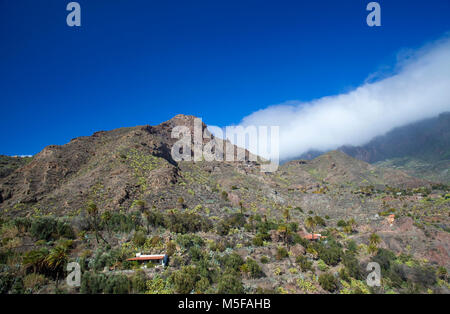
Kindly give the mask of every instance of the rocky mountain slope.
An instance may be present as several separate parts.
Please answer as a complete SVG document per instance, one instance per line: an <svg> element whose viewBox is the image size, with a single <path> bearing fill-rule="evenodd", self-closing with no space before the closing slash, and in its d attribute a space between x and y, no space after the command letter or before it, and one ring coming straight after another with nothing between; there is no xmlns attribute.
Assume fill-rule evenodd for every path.
<svg viewBox="0 0 450 314"><path fill-rule="evenodd" d="M138 252L161 253L170 252L171 262L167 270L145 269L145 279L150 290L155 280L163 279L165 292L278 292L315 293L356 291L377 292L432 289L438 293L446 291L446 281L429 274L425 283L415 277L419 271L450 267L449 210L450 200L448 187L410 176L402 171L381 167L355 159L340 151L331 151L312 160L297 160L282 164L275 173L261 173L259 163L246 160L240 162L174 161L171 156L171 149L176 140L171 138L172 127L186 125L192 129L194 117L179 115L157 126L143 126L98 132L90 136L77 138L62 146L48 146L29 162L0 180L0 204L2 241L0 263L5 265L5 279L11 274L26 281L33 268L27 258L40 250L65 250L68 260L85 260L84 269L89 276L121 276L131 268L133 273L140 267L125 260ZM386 266L386 279L381 290L371 290L364 284L363 269L368 260L386 258L402 266L402 271ZM302 237L311 230L328 236L326 241L310 243ZM37 276L43 275L46 283L54 272L44 267ZM386 218L390 214L396 214L396 220L391 227ZM196 279L194 283L179 284L185 276ZM53 285L49 283L32 291L48 291ZM63 238L72 238L70 246L61 245ZM60 223L74 232L64 232L59 229ZM96 291L86 286L81 290L87 293ZM328 282L336 283L335 288L329 287ZM375 244L373 233L380 238ZM14 279L8 289L12 289Z"/></svg>
<svg viewBox="0 0 450 314"><path fill-rule="evenodd" d="M2 155L0 155L0 178L6 177L7 176L13 172L13 171L31 161L31 157L13 157Z"/></svg>
<svg viewBox="0 0 450 314"><path fill-rule="evenodd" d="M377 137L364 146L358 147L349 146L341 147L340 150L355 158L384 167L394 167L402 170L412 175L434 181L448 183L450 182L450 113L443 113L437 117L425 120L392 130L385 135Z"/></svg>

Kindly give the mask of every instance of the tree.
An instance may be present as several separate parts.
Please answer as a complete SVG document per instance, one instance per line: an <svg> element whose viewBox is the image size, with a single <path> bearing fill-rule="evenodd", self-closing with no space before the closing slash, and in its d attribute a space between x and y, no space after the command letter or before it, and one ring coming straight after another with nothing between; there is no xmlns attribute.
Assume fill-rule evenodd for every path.
<svg viewBox="0 0 450 314"><path fill-rule="evenodd" d="M183 266L182 269L172 273L171 279L174 285L176 292L183 294L187 294L191 292L194 288L198 278L198 274L197 269L193 266Z"/></svg>
<svg viewBox="0 0 450 314"><path fill-rule="evenodd" d="M378 248L378 244L382 241L381 240L380 236L375 233L372 233L369 238L369 245L368 249L369 253L373 254L377 252Z"/></svg>
<svg viewBox="0 0 450 314"><path fill-rule="evenodd" d="M105 211L101 216L101 222L103 226L105 226L107 232L110 234L111 230L109 226L112 216L110 212L109 211Z"/></svg>
<svg viewBox="0 0 450 314"><path fill-rule="evenodd" d="M312 217L308 217L308 219L307 217L304 223L306 227L307 228L311 230L313 237L314 235L314 231L316 226L316 222Z"/></svg>
<svg viewBox="0 0 450 314"><path fill-rule="evenodd" d="M331 274L327 273L325 273L319 276L319 283L323 289L331 292L335 291L338 287L338 282L336 278Z"/></svg>
<svg viewBox="0 0 450 314"><path fill-rule="evenodd" d="M218 293L221 294L243 294L244 290L240 276L232 271L225 273L220 279L218 283Z"/></svg>
<svg viewBox="0 0 450 314"><path fill-rule="evenodd" d="M354 218L352 218L348 221L348 225L352 228L353 231L354 229L355 228L357 224Z"/></svg>
<svg viewBox="0 0 450 314"><path fill-rule="evenodd" d="M291 217L290 216L290 210L289 208L285 208L283 212L283 216L287 224L288 223L289 223Z"/></svg>
<svg viewBox="0 0 450 314"><path fill-rule="evenodd" d="M109 243L99 234L100 224L100 219L97 206L93 201L89 201L86 207L86 210L88 214L89 218L89 222L95 233L97 243L99 243L99 236L105 243Z"/></svg>
<svg viewBox="0 0 450 314"><path fill-rule="evenodd" d="M64 270L64 266L66 265L68 258L67 250L68 249L63 246L55 246L50 252L45 259L45 262L49 270L51 270L56 276L56 286L58 286L59 279L61 274L63 274Z"/></svg>
<svg viewBox="0 0 450 314"><path fill-rule="evenodd" d="M289 237L291 234L291 232L287 225L283 224L281 224L278 228L277 232L278 231L281 234L283 238L283 241L287 246L289 241L288 242Z"/></svg>
<svg viewBox="0 0 450 314"><path fill-rule="evenodd" d="M372 233L370 236L369 241L370 245L372 245L377 246L381 241L381 240L380 236L375 233Z"/></svg>
<svg viewBox="0 0 450 314"><path fill-rule="evenodd" d="M42 248L38 250L33 250L26 253L25 254L23 258L23 265L27 268L32 268L34 273L40 272L45 266L45 259L48 254L48 250L46 248Z"/></svg>
<svg viewBox="0 0 450 314"><path fill-rule="evenodd" d="M244 214L246 210L242 201L239 201L240 213L241 215L245 215Z"/></svg>

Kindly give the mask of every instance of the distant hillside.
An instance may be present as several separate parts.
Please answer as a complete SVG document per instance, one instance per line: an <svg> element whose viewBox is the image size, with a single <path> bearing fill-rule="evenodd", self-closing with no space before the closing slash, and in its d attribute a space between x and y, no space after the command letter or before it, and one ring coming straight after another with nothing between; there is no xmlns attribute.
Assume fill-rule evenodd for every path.
<svg viewBox="0 0 450 314"><path fill-rule="evenodd" d="M360 147L348 146L341 147L340 150L358 159L371 163L394 158L411 157L431 162L435 161L450 160L450 113L445 113L435 118L423 120L419 122L395 129L385 135L377 137L365 145Z"/></svg>
<svg viewBox="0 0 450 314"><path fill-rule="evenodd" d="M399 128L393 130L385 135L377 137L367 144L359 147L349 146L345 146L338 149L353 157L385 168L387 167L401 170L411 175L433 181L446 183L450 183L450 113L445 113L435 118L425 120Z"/></svg>
<svg viewBox="0 0 450 314"><path fill-rule="evenodd" d="M0 178L6 177L7 176L17 169L31 161L32 157L14 157L2 155L0 155Z"/></svg>

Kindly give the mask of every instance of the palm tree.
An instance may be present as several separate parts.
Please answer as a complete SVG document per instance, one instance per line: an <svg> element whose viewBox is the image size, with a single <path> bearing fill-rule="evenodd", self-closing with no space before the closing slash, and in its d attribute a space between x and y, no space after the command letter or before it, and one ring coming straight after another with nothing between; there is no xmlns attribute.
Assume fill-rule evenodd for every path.
<svg viewBox="0 0 450 314"><path fill-rule="evenodd" d="M147 234L151 233L150 232L150 221L151 215L149 210L144 210L143 214L142 214L144 219L146 223L147 229Z"/></svg>
<svg viewBox="0 0 450 314"><path fill-rule="evenodd" d="M97 243L99 243L99 236L105 243L109 244L108 243L99 233L100 225L100 218L98 214L98 208L96 204L92 201L89 201L86 210L90 218L90 223L91 225L94 229L95 234Z"/></svg>
<svg viewBox="0 0 450 314"><path fill-rule="evenodd" d="M48 253L48 252L45 248L41 248L43 249L30 251L25 254L23 259L23 263L27 269L28 268L30 267L32 268L34 273L35 273L41 270L45 264L45 260Z"/></svg>
<svg viewBox="0 0 450 314"><path fill-rule="evenodd" d="M284 213L283 211L283 216L285 219L287 224L290 220L290 210L289 208L285 208Z"/></svg>
<svg viewBox="0 0 450 314"><path fill-rule="evenodd" d="M290 231L287 225L283 224L281 224L278 228L278 232L283 235L283 241L288 247L288 242L287 240L291 232Z"/></svg>
<svg viewBox="0 0 450 314"><path fill-rule="evenodd" d="M244 215L245 211L246 210L242 201L239 201L240 213L242 215Z"/></svg>
<svg viewBox="0 0 450 314"><path fill-rule="evenodd" d="M110 211L105 211L101 216L101 221L103 225L104 226L105 226L106 230L110 236L110 234L111 234L109 226L110 221L112 217Z"/></svg>
<svg viewBox="0 0 450 314"><path fill-rule="evenodd" d="M352 219L349 219L348 224L351 228L353 231L354 229L355 228L357 224L354 218L350 218Z"/></svg>
<svg viewBox="0 0 450 314"><path fill-rule="evenodd" d="M370 236L369 240L370 244L370 245L377 246L381 241L381 240L380 236L375 233L372 233Z"/></svg>
<svg viewBox="0 0 450 314"><path fill-rule="evenodd" d="M310 217L306 218L306 219L304 223L306 227L307 228L311 230L312 234L312 238L314 238L314 230L316 226L316 221L312 218L314 217Z"/></svg>
<svg viewBox="0 0 450 314"><path fill-rule="evenodd" d="M45 259L45 262L49 270L51 270L55 275L56 273L56 286L58 286L59 278L59 276L63 271L68 259L67 248L66 248L62 246L55 246L50 252Z"/></svg>
<svg viewBox="0 0 450 314"><path fill-rule="evenodd" d="M381 241L381 240L380 236L375 233L372 233L369 238L369 245L368 249L369 253L374 254L378 251L378 245Z"/></svg>

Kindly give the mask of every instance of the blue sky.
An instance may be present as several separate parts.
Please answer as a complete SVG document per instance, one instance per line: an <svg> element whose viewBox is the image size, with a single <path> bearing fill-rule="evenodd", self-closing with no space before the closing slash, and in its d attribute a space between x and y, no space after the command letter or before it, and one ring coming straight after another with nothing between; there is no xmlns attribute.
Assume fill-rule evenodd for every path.
<svg viewBox="0 0 450 314"><path fill-rule="evenodd" d="M371 73L388 70L395 64L399 52L407 48L417 48L450 30L450 0L399 0L379 1L382 11L382 27L371 28L366 25L366 0L328 1L220 1L195 1L79 0L82 10L82 27L73 29L66 25L66 6L69 1L57 0L0 0L0 154L35 154L49 144L63 144L75 137L89 135L96 131L113 129L118 127L160 123L179 113L198 115L208 124L223 126L240 122L242 118L262 108L290 100L308 101L325 96L347 92L363 83Z"/></svg>

